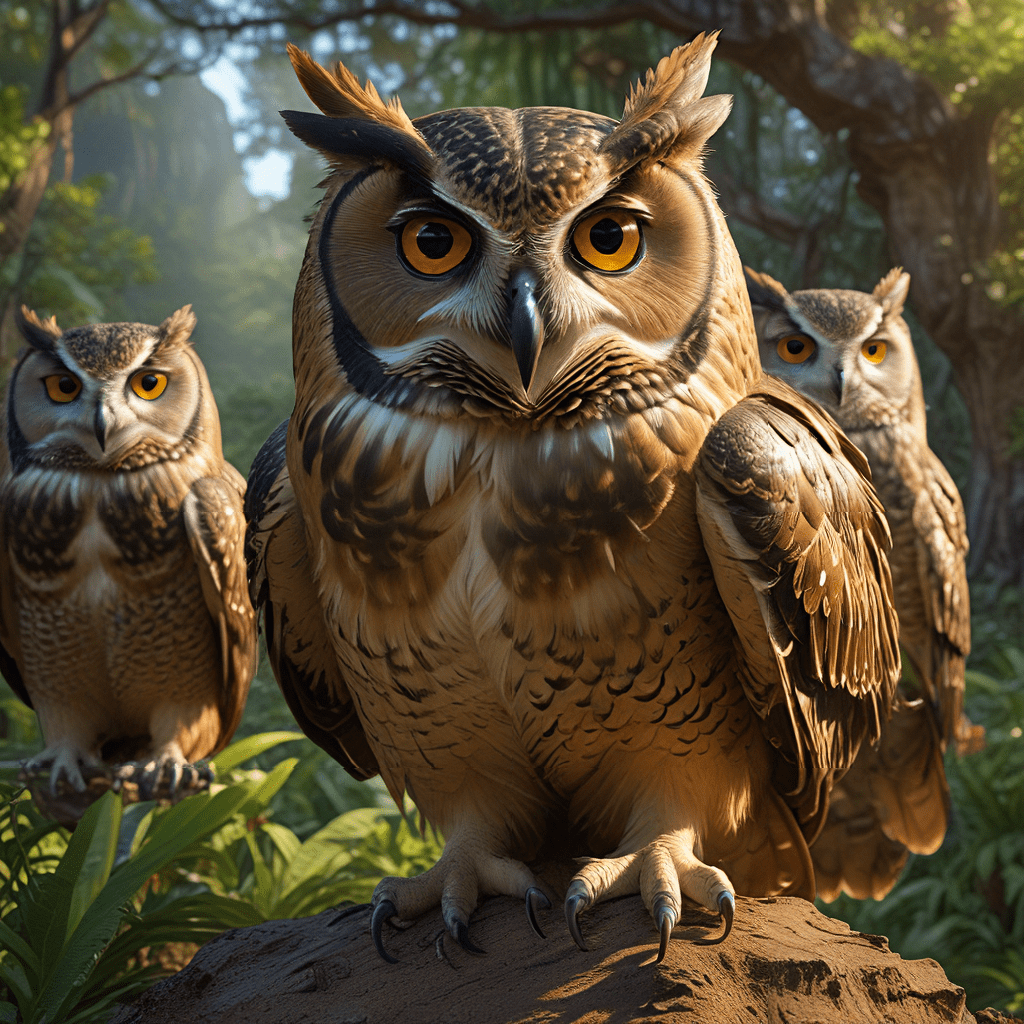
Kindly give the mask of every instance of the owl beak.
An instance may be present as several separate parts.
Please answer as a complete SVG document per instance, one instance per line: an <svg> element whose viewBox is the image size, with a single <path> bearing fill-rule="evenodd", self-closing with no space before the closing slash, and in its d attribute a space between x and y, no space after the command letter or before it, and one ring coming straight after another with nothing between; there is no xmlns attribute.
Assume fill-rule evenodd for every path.
<svg viewBox="0 0 1024 1024"><path fill-rule="evenodd" d="M528 394L535 373L544 338L544 324L536 296L538 285L535 273L526 269L520 269L513 274L505 288L509 309L508 327L511 347L519 369L524 389Z"/></svg>
<svg viewBox="0 0 1024 1024"><path fill-rule="evenodd" d="M104 413L104 408L102 402L96 405L94 420L94 432L98 442L101 452L105 452L106 437L107 431L107 422Z"/></svg>
<svg viewBox="0 0 1024 1024"><path fill-rule="evenodd" d="M835 399L836 406L840 407L842 403L844 388L845 376L845 372L841 364L834 365L834 378L832 388Z"/></svg>

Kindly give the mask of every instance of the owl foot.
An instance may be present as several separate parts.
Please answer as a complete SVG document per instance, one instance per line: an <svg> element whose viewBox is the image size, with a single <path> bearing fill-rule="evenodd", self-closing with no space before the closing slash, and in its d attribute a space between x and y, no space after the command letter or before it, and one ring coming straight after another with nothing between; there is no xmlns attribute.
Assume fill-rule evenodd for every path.
<svg viewBox="0 0 1024 1024"><path fill-rule="evenodd" d="M69 790L83 794L87 788L87 783L83 775L83 768L90 777L97 774L106 774L107 769L102 761L73 745L61 744L47 749L23 763L20 776L28 782L39 776L47 775L50 793L55 797Z"/></svg>
<svg viewBox="0 0 1024 1024"><path fill-rule="evenodd" d="M383 924L393 919L410 920L440 904L447 933L467 952L479 956L486 952L472 941L469 934L469 919L476 907L480 893L508 895L526 900L528 919L535 932L544 936L536 922L535 907L547 909L551 904L536 885L531 873L523 864L508 857L481 850L478 844L459 840L457 835L449 839L440 860L425 873L414 878L386 877L377 885L372 901L371 937L378 952L387 962L397 962L383 944Z"/></svg>
<svg viewBox="0 0 1024 1024"><path fill-rule="evenodd" d="M587 949L580 927L580 914L602 900L639 891L659 931L660 941L655 965L664 959L672 931L680 915L682 895L720 914L724 921L724 932L716 938L697 940L697 944L713 944L723 941L731 931L735 908L735 895L729 879L721 870L702 863L692 852L692 839L685 833L671 833L660 837L639 851L619 857L589 860L574 877L568 888L564 907L568 929L576 944L583 950Z"/></svg>
<svg viewBox="0 0 1024 1024"><path fill-rule="evenodd" d="M193 765L170 756L164 756L145 761L135 761L118 766L115 772L115 784L119 790L126 784L137 787L139 800L157 800L175 803L187 796L200 792L208 788L213 779L213 773L207 765Z"/></svg>

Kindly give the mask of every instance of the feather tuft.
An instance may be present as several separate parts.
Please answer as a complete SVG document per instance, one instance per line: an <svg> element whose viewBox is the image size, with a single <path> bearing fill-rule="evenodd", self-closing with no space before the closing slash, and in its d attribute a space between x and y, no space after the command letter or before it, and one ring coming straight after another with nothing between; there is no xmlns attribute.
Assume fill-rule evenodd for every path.
<svg viewBox="0 0 1024 1024"><path fill-rule="evenodd" d="M390 126L399 131L420 137L397 96L386 103L382 101L374 85L368 81L364 87L360 85L358 78L339 61L331 72L318 63L307 53L289 42L286 49L300 83L312 102L325 114L331 117L368 119Z"/></svg>

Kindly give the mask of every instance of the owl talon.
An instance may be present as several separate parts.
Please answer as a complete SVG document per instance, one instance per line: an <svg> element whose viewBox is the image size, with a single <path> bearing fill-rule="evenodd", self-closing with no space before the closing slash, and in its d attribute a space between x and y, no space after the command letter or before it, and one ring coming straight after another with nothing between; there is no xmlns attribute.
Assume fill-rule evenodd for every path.
<svg viewBox="0 0 1024 1024"><path fill-rule="evenodd" d="M400 961L388 953L384 947L382 937L382 930L384 922L396 915L397 911L395 905L391 900L383 899L374 907L370 923L371 938L379 955L388 963L396 964Z"/></svg>
<svg viewBox="0 0 1024 1024"><path fill-rule="evenodd" d="M664 897L660 897L655 900L655 906L652 911L656 923L659 927L660 936L659 953L652 964L656 965L664 961L673 928L677 920L677 913L674 907L668 904Z"/></svg>
<svg viewBox="0 0 1024 1024"><path fill-rule="evenodd" d="M724 891L719 894L718 901L718 909L725 922L724 932L716 938L694 940L695 945L711 945L718 944L724 941L730 933L733 924L735 908L735 899L734 894L728 891Z"/></svg>
<svg viewBox="0 0 1024 1024"><path fill-rule="evenodd" d="M536 907L546 910L552 909L550 901L544 893L538 887L532 886L527 890L525 896L526 912L529 923L534 932L542 939L546 939L546 935L540 927L536 917Z"/></svg>
<svg viewBox="0 0 1024 1024"><path fill-rule="evenodd" d="M583 939L579 924L579 914L590 906L592 901L590 896L582 882L577 881L572 884L568 890L564 906L566 921L570 934L577 945L582 951L589 951Z"/></svg>
<svg viewBox="0 0 1024 1024"><path fill-rule="evenodd" d="M469 937L469 933L468 924L463 920L456 918L453 922L449 923L449 931L463 949L474 955L487 955L487 951L477 946Z"/></svg>

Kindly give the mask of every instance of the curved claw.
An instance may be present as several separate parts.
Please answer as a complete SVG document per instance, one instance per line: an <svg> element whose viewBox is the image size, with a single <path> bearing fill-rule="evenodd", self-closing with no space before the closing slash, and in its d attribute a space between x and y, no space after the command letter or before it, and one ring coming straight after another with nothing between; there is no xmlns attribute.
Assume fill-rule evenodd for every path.
<svg viewBox="0 0 1024 1024"><path fill-rule="evenodd" d="M564 906L567 927L574 941L582 951L588 951L580 930L578 918L581 911L587 909L591 903L591 899L584 886L580 883L576 882L569 887Z"/></svg>
<svg viewBox="0 0 1024 1024"><path fill-rule="evenodd" d="M457 942L468 952L474 955L487 955L485 950L477 946L469 937L468 925L465 921L457 920L455 926L454 936Z"/></svg>
<svg viewBox="0 0 1024 1024"><path fill-rule="evenodd" d="M658 955L654 961L655 965L661 963L665 958L672 930L675 925L677 918L676 911L672 906L656 901L654 917L660 931L660 942Z"/></svg>
<svg viewBox="0 0 1024 1024"><path fill-rule="evenodd" d="M382 929L384 922L397 914L397 910L393 902L387 899L382 899L373 909L370 927L371 937L378 953L387 963L398 964L398 959L393 957L385 950L382 939Z"/></svg>
<svg viewBox="0 0 1024 1024"><path fill-rule="evenodd" d="M724 932L716 938L694 940L695 945L711 945L723 942L729 934L733 924L735 908L735 899L734 894L728 891L723 891L718 898L718 908L725 922Z"/></svg>
<svg viewBox="0 0 1024 1024"><path fill-rule="evenodd" d="M525 893L526 912L529 923L534 932L542 939L546 939L546 935L540 927L536 918L536 906L548 911L551 907L550 899L536 886L531 886Z"/></svg>

